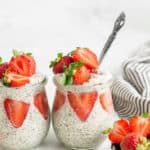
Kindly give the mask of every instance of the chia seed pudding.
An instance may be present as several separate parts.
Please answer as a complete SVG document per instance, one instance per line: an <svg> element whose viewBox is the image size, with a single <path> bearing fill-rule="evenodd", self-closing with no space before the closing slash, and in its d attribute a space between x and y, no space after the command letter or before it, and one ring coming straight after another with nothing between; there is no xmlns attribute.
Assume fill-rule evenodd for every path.
<svg viewBox="0 0 150 150"><path fill-rule="evenodd" d="M109 72L105 71L104 72L92 73L90 78L89 81L81 85L62 85L61 82L61 74L58 74L54 76L54 82L56 86L56 94L53 106L53 111L52 115L53 127L55 131L57 137L60 142L70 149L95 149L98 144L102 143L105 139L106 138L102 133L102 131L111 126L113 122L116 118L118 118L116 114L113 110L113 106L110 92L109 87L111 80L111 76ZM81 101L79 102L78 98L83 101L87 98L89 93L89 97L93 97L93 92L96 93L95 101L93 102L93 106L90 110L86 118L81 119L80 115L82 115L79 109L83 107L78 108L70 98L70 93L75 96L73 97L76 102L82 103ZM103 106L103 101L100 100L104 97L109 108L108 109ZM59 107L55 106L56 102L56 100L59 105Z"/></svg>
<svg viewBox="0 0 150 150"><path fill-rule="evenodd" d="M47 98L45 90L45 84L47 83L47 79L44 75L40 73L37 73L30 77L30 84L26 84L26 85L18 88L12 87L8 87L1 84L0 89L0 121L1 119L0 128L0 144L3 148L15 150L29 149L35 147L41 143L48 133L50 120L49 115L49 111ZM13 122L17 122L17 118L13 118L12 116L14 112L16 116L14 116L20 118L19 110L22 111L22 107L21 103L26 104L27 110L24 114L24 118L18 127ZM13 106L17 105L15 104L18 103L17 106L18 104L17 110L14 110ZM9 107L9 112L8 114L6 107ZM8 100L11 104L7 106ZM9 113L13 112L12 113L11 116ZM18 110L18 115L17 113Z"/></svg>

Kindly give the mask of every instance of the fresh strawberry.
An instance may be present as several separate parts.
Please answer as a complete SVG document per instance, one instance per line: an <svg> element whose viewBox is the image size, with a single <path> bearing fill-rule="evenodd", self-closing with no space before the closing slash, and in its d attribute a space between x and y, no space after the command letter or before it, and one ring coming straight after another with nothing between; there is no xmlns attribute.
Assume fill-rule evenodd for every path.
<svg viewBox="0 0 150 150"><path fill-rule="evenodd" d="M8 63L6 62L1 64L0 65L0 78L1 80L5 72L8 68Z"/></svg>
<svg viewBox="0 0 150 150"><path fill-rule="evenodd" d="M8 99L5 99L4 103L4 107L8 118L14 127L17 128L21 127L21 126L23 123L27 115L28 109L29 111L29 106L30 106L29 104L21 101L16 101L12 99L6 98Z"/></svg>
<svg viewBox="0 0 150 150"><path fill-rule="evenodd" d="M111 142L113 143L120 144L124 137L130 132L130 128L129 123L127 120L121 119L119 120L114 123L113 129L110 130L112 131L110 131L108 136Z"/></svg>
<svg viewBox="0 0 150 150"><path fill-rule="evenodd" d="M57 90L56 93L54 101L53 109L55 113L57 110L59 110L59 109L65 102L65 97L61 92Z"/></svg>
<svg viewBox="0 0 150 150"><path fill-rule="evenodd" d="M19 87L24 85L28 83L29 83L29 77L20 75L9 71L5 72L5 74L3 76L3 81L5 85L13 87Z"/></svg>
<svg viewBox="0 0 150 150"><path fill-rule="evenodd" d="M10 72L11 71L21 75L28 76L33 76L31 75L35 74L36 68L36 64L34 59L31 55L30 53L25 54L25 53L14 51L14 55L11 59L9 63Z"/></svg>
<svg viewBox="0 0 150 150"><path fill-rule="evenodd" d="M56 75L58 73L62 73L64 70L64 68L69 66L69 64L73 62L73 58L69 56L63 56L53 67L53 71Z"/></svg>
<svg viewBox="0 0 150 150"><path fill-rule="evenodd" d="M150 117L136 116L134 118L133 116L130 120L130 124L132 132L135 132L141 135L146 136L149 134L150 134Z"/></svg>
<svg viewBox="0 0 150 150"><path fill-rule="evenodd" d="M74 111L81 121L86 121L90 114L92 110L97 99L97 93L96 91L83 93L74 93L70 91L68 93L68 97L70 105Z"/></svg>
<svg viewBox="0 0 150 150"><path fill-rule="evenodd" d="M83 62L85 66L88 66L86 67L90 69L94 69L98 68L99 63L98 62L97 56L92 51L87 48L78 48L72 52L72 56L74 60L74 61L78 61Z"/></svg>
<svg viewBox="0 0 150 150"><path fill-rule="evenodd" d="M77 69L74 75L73 76L73 84L79 85L77 84L82 84L87 81L89 80L90 76L89 70L84 66L82 66L78 68Z"/></svg>
<svg viewBox="0 0 150 150"><path fill-rule="evenodd" d="M140 143L140 135L136 133L131 133L127 135L126 135L122 141L120 145L121 146L121 150L137 150L138 143L139 145Z"/></svg>
<svg viewBox="0 0 150 150"><path fill-rule="evenodd" d="M102 93L99 97L100 103L103 109L108 112L113 112L114 110L112 99L112 96L110 90L105 91L107 92Z"/></svg>
<svg viewBox="0 0 150 150"><path fill-rule="evenodd" d="M41 113L45 120L49 119L48 118L49 113L48 115L49 110L47 98L46 94L43 90L42 92L38 93L34 96L34 104L40 113Z"/></svg>

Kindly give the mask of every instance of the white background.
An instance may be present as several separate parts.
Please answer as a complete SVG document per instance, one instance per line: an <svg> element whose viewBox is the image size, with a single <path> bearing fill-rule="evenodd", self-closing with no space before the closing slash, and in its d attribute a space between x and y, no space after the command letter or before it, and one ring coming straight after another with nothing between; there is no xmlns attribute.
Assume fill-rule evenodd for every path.
<svg viewBox="0 0 150 150"><path fill-rule="evenodd" d="M32 52L36 59L38 71L44 72L49 77L49 81L47 85L47 92L49 99L49 103L51 108L55 88L52 82L52 77L53 75L50 69L48 68L50 60L54 59L57 53L61 51L66 53L72 50L76 47L88 47L94 51L98 56L100 53L106 40L112 29L113 23L115 19L122 10L125 11L127 18L125 26L120 32L117 38L110 49L110 50L105 59L102 66L112 71L114 75L118 75L121 63L124 60L133 52L136 47L146 41L150 39L150 1L146 0L97 0L0 0L0 55L5 59L3 60L8 61L12 54L12 49L16 49L24 51L28 51ZM35 150L63 150L56 140L51 127L49 135L43 145ZM106 150L107 148L100 147L99 150Z"/></svg>

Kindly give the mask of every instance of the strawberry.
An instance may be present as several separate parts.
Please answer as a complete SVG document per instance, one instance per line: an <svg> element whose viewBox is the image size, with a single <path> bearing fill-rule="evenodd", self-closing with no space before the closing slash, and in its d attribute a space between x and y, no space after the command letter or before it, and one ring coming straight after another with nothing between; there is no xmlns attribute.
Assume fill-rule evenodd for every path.
<svg viewBox="0 0 150 150"><path fill-rule="evenodd" d="M121 146L121 150L137 150L138 143L139 145L140 143L140 135L136 133L131 133L127 135L126 135L122 141L120 145Z"/></svg>
<svg viewBox="0 0 150 150"><path fill-rule="evenodd" d="M16 101L12 99L11 99L8 98L4 100L4 107L8 118L14 127L17 128L21 127L21 126L23 123L27 115L27 113L29 109L30 104L20 101Z"/></svg>
<svg viewBox="0 0 150 150"><path fill-rule="evenodd" d="M8 63L6 62L1 64L0 65L0 78L1 80L5 72L8 68Z"/></svg>
<svg viewBox="0 0 150 150"><path fill-rule="evenodd" d="M73 61L72 57L68 56L63 56L53 67L53 71L55 74L60 73L62 73L64 70L64 68L69 66L69 64L73 62Z"/></svg>
<svg viewBox="0 0 150 150"><path fill-rule="evenodd" d="M96 91L83 93L74 93L70 91L69 91L67 95L68 95L68 98L70 105L74 111L81 121L86 121L92 110L96 101L97 97L97 93Z"/></svg>
<svg viewBox="0 0 150 150"><path fill-rule="evenodd" d="M111 129L108 136L111 142L113 143L120 144L124 137L130 132L130 128L129 123L127 120L121 119L115 122L114 123L113 129Z"/></svg>
<svg viewBox="0 0 150 150"><path fill-rule="evenodd" d="M3 77L3 81L5 85L13 87L19 87L24 85L28 83L29 83L29 77L20 75L9 71L5 73Z"/></svg>
<svg viewBox="0 0 150 150"><path fill-rule="evenodd" d="M42 92L38 93L34 96L34 104L35 106L42 115L46 121L48 119L49 111L48 103L46 94L43 90Z"/></svg>
<svg viewBox="0 0 150 150"><path fill-rule="evenodd" d="M73 84L79 85L77 84L82 84L87 81L89 80L90 76L89 70L84 66L82 66L78 68L77 69L74 75L73 76Z"/></svg>
<svg viewBox="0 0 150 150"><path fill-rule="evenodd" d="M31 75L35 74L36 68L36 64L34 59L31 55L31 53L27 53L27 54L21 52L13 51L14 55L11 59L9 63L9 65L10 71L11 71L24 76L33 76Z"/></svg>
<svg viewBox="0 0 150 150"><path fill-rule="evenodd" d="M72 56L74 61L78 61L83 62L83 63L86 67L90 69L94 69L98 68L99 63L98 62L97 56L90 50L87 48L78 48L72 52Z"/></svg>
<svg viewBox="0 0 150 150"><path fill-rule="evenodd" d="M65 102L65 97L61 92L57 90L56 93L54 101L53 109L55 113L57 110L59 110L59 109Z"/></svg>
<svg viewBox="0 0 150 150"><path fill-rule="evenodd" d="M108 112L113 112L114 110L112 99L112 96L110 90L105 91L107 92L102 93L99 97L100 103L103 109Z"/></svg>
<svg viewBox="0 0 150 150"><path fill-rule="evenodd" d="M150 134L150 117L136 116L134 118L133 116L130 120L130 124L132 132L135 132L143 136L148 136L146 135Z"/></svg>

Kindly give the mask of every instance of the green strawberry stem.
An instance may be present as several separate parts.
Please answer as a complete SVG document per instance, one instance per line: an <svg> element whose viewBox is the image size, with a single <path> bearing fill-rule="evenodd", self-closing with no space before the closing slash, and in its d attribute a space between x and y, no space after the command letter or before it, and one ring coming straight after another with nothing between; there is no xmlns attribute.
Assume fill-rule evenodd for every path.
<svg viewBox="0 0 150 150"><path fill-rule="evenodd" d="M20 55L24 54L28 56L31 56L33 54L30 52L24 53L23 51L19 51L15 49L13 49L13 53L14 57L16 57Z"/></svg>
<svg viewBox="0 0 150 150"><path fill-rule="evenodd" d="M56 58L50 62L49 68L50 67L51 68L52 67L59 62L59 60L63 57L63 53L58 53L57 56L57 58Z"/></svg>
<svg viewBox="0 0 150 150"><path fill-rule="evenodd" d="M106 135L109 134L112 129L111 128L107 128L109 129L104 129L106 130L102 131L102 134Z"/></svg>
<svg viewBox="0 0 150 150"><path fill-rule="evenodd" d="M0 65L1 65L3 61L2 57L0 57Z"/></svg>

